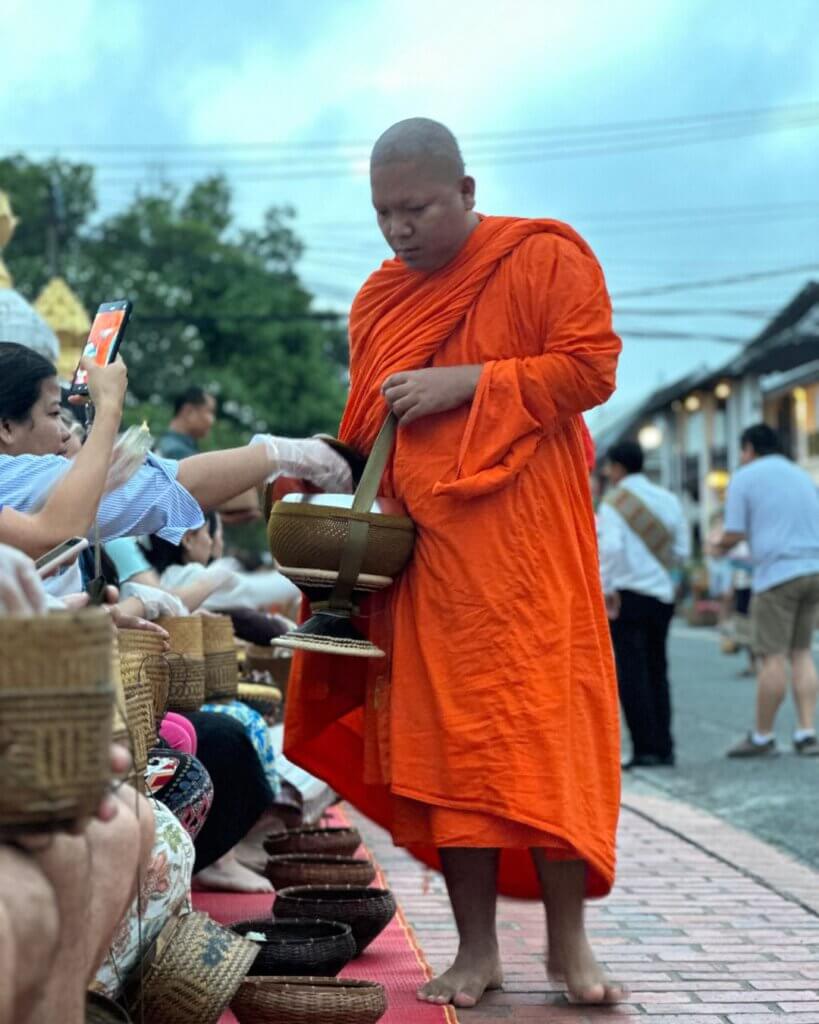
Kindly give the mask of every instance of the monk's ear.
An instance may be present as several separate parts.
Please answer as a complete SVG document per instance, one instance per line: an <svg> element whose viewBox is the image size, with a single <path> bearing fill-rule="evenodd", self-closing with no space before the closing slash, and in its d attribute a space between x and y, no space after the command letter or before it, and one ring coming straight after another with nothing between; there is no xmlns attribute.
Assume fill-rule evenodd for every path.
<svg viewBox="0 0 819 1024"><path fill-rule="evenodd" d="M465 210L470 211L474 209L476 201L475 197L476 189L476 184L475 179L470 176L465 176L461 179L460 190L464 205Z"/></svg>

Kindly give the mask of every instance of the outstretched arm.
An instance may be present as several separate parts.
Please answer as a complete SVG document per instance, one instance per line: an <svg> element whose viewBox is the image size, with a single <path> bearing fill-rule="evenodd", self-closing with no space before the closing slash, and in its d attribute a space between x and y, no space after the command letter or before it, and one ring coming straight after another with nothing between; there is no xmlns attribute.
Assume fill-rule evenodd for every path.
<svg viewBox="0 0 819 1024"><path fill-rule="evenodd" d="M95 406L96 415L86 442L66 473L54 486L41 509L32 513L25 513L6 507L0 513L0 541L17 547L33 558L37 558L69 537L86 535L92 526L99 503L104 493L113 450L120 424L127 383L127 371L124 363L120 359L106 367L99 367L92 361L82 360L88 375L89 395Z"/></svg>
<svg viewBox="0 0 819 1024"><path fill-rule="evenodd" d="M177 479L205 510L217 508L226 501L278 474L282 474L308 480L323 491L350 492L352 479L349 464L326 443L316 438L292 439L257 434L248 445L240 448L204 453L188 457L179 463Z"/></svg>

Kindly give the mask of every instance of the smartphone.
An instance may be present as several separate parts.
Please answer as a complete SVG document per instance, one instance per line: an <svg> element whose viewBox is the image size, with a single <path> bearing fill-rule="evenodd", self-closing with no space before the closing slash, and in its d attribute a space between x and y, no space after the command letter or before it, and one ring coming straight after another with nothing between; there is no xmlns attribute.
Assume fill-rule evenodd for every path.
<svg viewBox="0 0 819 1024"><path fill-rule="evenodd" d="M114 361L119 350L132 309L132 303L126 299L102 304L98 307L82 356L91 356L98 365L105 366ZM75 372L70 389L70 394L88 395L87 373L78 366Z"/></svg>
<svg viewBox="0 0 819 1024"><path fill-rule="evenodd" d="M89 543L86 538L78 537L73 537L58 545L36 560L35 566L41 578L45 578L58 568L73 561L80 553L89 547Z"/></svg>

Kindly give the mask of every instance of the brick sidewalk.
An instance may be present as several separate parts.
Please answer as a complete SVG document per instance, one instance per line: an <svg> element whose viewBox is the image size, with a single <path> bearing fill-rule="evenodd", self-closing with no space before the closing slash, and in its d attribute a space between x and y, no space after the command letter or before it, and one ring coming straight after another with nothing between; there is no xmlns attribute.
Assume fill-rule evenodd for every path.
<svg viewBox="0 0 819 1024"><path fill-rule="evenodd" d="M629 1001L616 1011L571 1007L543 975L543 912L537 904L503 900L499 909L500 935L507 980L503 991L488 994L476 1010L458 1010L460 1024L497 1024L513 1022L575 1024L591 1018L645 1016L656 1024L819 1024L819 874L705 813L672 801L627 794L620 827L618 883L610 899L590 906L589 925L594 947L612 975L631 989ZM432 967L445 968L455 952L456 937L441 879L392 845L385 833L353 814L398 896Z"/></svg>

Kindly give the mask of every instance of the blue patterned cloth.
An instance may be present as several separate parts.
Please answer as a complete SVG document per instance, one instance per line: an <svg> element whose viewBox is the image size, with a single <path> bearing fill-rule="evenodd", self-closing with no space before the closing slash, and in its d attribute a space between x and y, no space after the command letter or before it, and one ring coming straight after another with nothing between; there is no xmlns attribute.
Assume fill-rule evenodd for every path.
<svg viewBox="0 0 819 1024"><path fill-rule="evenodd" d="M266 721L261 714L244 703L235 700L224 703L207 703L202 706L201 711L228 715L236 720L243 726L255 749L275 798L280 795L280 782L276 766L276 753Z"/></svg>

